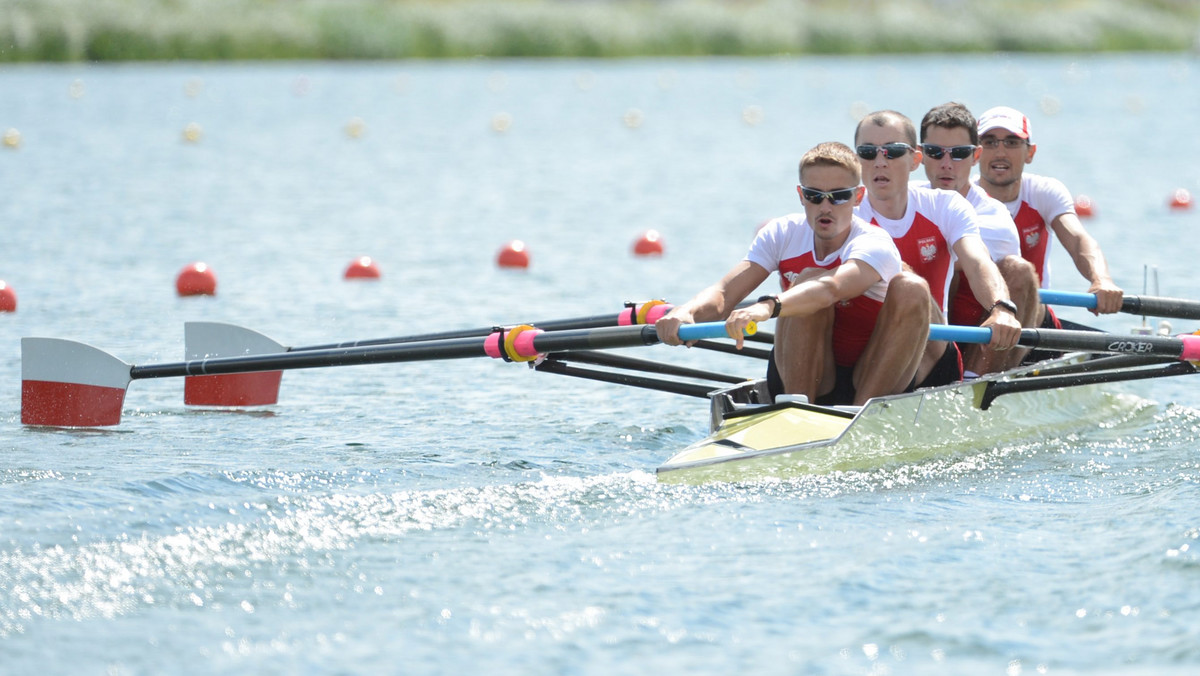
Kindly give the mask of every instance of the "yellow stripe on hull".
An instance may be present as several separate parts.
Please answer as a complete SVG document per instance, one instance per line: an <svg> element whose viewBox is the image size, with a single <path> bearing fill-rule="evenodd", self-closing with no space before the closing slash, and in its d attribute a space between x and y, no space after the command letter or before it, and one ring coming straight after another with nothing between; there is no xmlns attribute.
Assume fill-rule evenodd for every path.
<svg viewBox="0 0 1200 676"><path fill-rule="evenodd" d="M852 416L842 417L821 411L795 407L788 407L760 414L727 420L714 434L682 451L671 459L670 464L688 464L741 455L751 451L758 451L830 440L842 434L852 421Z"/></svg>

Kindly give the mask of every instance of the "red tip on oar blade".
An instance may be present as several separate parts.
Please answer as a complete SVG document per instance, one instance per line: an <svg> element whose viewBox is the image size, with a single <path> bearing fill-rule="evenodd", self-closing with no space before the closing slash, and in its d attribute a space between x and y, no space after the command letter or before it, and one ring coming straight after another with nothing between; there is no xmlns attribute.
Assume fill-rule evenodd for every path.
<svg viewBox="0 0 1200 676"><path fill-rule="evenodd" d="M29 380L22 380L22 400L21 421L23 425L40 426L73 427L110 426L119 424L126 389L122 388L111 388L69 383Z"/></svg>
<svg viewBox="0 0 1200 676"><path fill-rule="evenodd" d="M184 400L185 405L231 407L262 406L277 403L282 370L238 374L185 377ZM187 360L280 353L288 351L286 347L261 333L231 324L214 322L190 322L185 324L185 356Z"/></svg>
<svg viewBox="0 0 1200 676"><path fill-rule="evenodd" d="M126 389L130 380L130 366L109 354L88 345L66 340L46 338L22 338L22 423L26 425L76 427L119 425Z"/></svg>
<svg viewBox="0 0 1200 676"><path fill-rule="evenodd" d="M277 403L282 376L282 371L270 371L238 374L185 377L184 400L186 405L202 406L238 407L271 405Z"/></svg>

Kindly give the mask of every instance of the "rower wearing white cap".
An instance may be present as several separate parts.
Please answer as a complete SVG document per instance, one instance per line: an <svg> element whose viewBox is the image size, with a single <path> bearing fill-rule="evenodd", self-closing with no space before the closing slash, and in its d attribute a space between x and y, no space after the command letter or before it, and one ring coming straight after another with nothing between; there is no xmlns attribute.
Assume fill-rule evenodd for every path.
<svg viewBox="0 0 1200 676"><path fill-rule="evenodd" d="M1112 280L1105 258L1096 240L1086 231L1075 212L1073 198L1062 182L1054 178L1026 173L1023 168L1033 160L1037 147L1031 140L1030 122L1026 116L1011 107L1001 106L989 109L979 117L978 126L981 147L980 172L977 182L990 196L1006 204L1017 226L1022 256L1034 265L1042 288L1050 288L1049 257L1053 231L1071 257L1077 269L1090 283L1088 291L1097 295L1097 313L1116 313L1122 308L1123 291ZM1053 326L1057 324L1052 311L1045 307L1041 326Z"/></svg>

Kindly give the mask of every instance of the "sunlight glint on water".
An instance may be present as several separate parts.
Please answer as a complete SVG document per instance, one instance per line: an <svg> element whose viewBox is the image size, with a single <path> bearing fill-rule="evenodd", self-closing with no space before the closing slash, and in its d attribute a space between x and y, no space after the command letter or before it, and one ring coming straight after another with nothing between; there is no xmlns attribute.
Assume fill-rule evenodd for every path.
<svg viewBox="0 0 1200 676"><path fill-rule="evenodd" d="M118 428L74 431L24 429L19 421L20 336L81 339L137 365L182 359L184 321L229 321L296 345L613 312L626 300L685 299L737 261L761 221L795 209L795 162L816 141L851 139L855 112L892 107L915 117L944 100L1019 106L1031 115L1039 149L1032 169L1056 176L1098 203L1088 227L1106 249L1117 282L1140 293L1144 264L1158 266L1162 295L1191 296L1197 213L1168 211L1164 199L1178 186L1200 193L1190 155L1177 149L1197 129L1190 59L1159 56L757 60L4 67L0 127L21 129L21 149L0 152L0 277L20 293L20 312L0 318L0 377L10 384L0 414L0 635L6 671L57 673L660 673L1185 674L1199 665L1197 385L1189 377L1113 387L1135 396L1060 434L930 451L896 462L789 480L688 487L657 484L653 468L706 431L705 402L562 378L489 359L288 372L278 406L248 413L185 408L179 381L135 381ZM655 346L636 355L757 376L759 361ZM174 274L201 259L219 276L216 298L175 298ZM492 257L510 239L525 240L533 257L527 272L497 270ZM364 254L378 262L384 277L368 284L341 280L346 263ZM633 258L629 247L648 228L663 233L663 258ZM1140 320L1064 310L1063 316L1121 333ZM1055 287L1084 290L1058 249ZM190 122L204 129L197 144L181 139Z"/></svg>

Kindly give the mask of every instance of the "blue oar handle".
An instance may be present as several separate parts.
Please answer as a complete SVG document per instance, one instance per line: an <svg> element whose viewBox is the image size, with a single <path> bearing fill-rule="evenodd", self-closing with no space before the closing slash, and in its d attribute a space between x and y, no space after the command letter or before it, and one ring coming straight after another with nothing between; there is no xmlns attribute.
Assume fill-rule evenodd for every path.
<svg viewBox="0 0 1200 676"><path fill-rule="evenodd" d="M678 333L680 339L685 342L696 340L723 338L728 336L726 331L724 322L705 322L707 323L686 324L680 325ZM753 335L756 331L756 325L752 323L747 327L746 335Z"/></svg>
<svg viewBox="0 0 1200 676"><path fill-rule="evenodd" d="M991 328L962 326L956 325L930 324L930 330L929 339L937 341L949 341L959 343L974 343L987 344L991 339Z"/></svg>
<svg viewBox="0 0 1200 676"><path fill-rule="evenodd" d="M1046 289L1039 289L1039 297L1042 303L1046 304L1093 309L1097 308L1097 299L1095 294L1052 290Z"/></svg>
<svg viewBox="0 0 1200 676"><path fill-rule="evenodd" d="M1123 297L1121 312L1129 314L1180 319L1200 319L1200 302L1192 300L1164 297L1127 295ZM1094 309L1098 306L1095 294L1039 289L1040 300L1045 304Z"/></svg>

